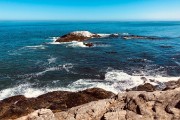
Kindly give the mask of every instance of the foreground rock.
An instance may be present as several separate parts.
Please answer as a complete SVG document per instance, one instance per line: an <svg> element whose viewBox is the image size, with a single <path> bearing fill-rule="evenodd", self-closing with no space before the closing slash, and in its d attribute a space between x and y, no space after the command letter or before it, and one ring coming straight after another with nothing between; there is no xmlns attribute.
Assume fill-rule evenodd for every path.
<svg viewBox="0 0 180 120"><path fill-rule="evenodd" d="M110 98L115 95L111 92L106 91L102 89L96 88L91 88L93 89L88 89L83 91L77 92L57 91L48 93L40 96L36 98L27 98L23 96L16 96L5 99L1 101L0 102L0 120L2 119L13 118L17 118L28 114L36 110L44 108L50 109L54 112L63 111L67 110L70 108L87 103L91 102L92 101L97 101L97 100Z"/></svg>
<svg viewBox="0 0 180 120"><path fill-rule="evenodd" d="M55 117L55 116L51 110L49 109L41 109L36 111L35 111L32 113L26 116L16 119L17 120L57 120Z"/></svg>
<svg viewBox="0 0 180 120"><path fill-rule="evenodd" d="M156 87L152 85L149 83L145 83L144 85L140 85L131 89L131 91L143 91L152 92L156 90Z"/></svg>
<svg viewBox="0 0 180 120"><path fill-rule="evenodd" d="M147 92L143 91L131 91L124 93L120 93L115 97L114 98L101 100L88 103L87 104L75 107L72 108L67 111L58 112L53 114L49 110L45 110L47 114L45 119L45 114L36 115L40 110L21 118L17 119L18 120L50 120L50 118L53 120L107 120L180 120L180 88L176 88L176 89L164 91ZM33 115L33 119L31 118ZM41 118L43 119L39 119L39 117Z"/></svg>
<svg viewBox="0 0 180 120"><path fill-rule="evenodd" d="M164 92L166 90L170 90L180 87L180 79L177 81L170 81L165 83L166 86L164 90L163 88Z"/></svg>

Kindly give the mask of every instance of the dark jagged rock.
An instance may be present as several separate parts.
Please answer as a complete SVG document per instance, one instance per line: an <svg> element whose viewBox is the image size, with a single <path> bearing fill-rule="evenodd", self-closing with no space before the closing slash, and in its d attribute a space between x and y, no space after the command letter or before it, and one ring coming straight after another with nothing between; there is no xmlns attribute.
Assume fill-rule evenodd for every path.
<svg viewBox="0 0 180 120"><path fill-rule="evenodd" d="M164 91L177 88L178 87L180 87L180 79L177 81L170 81L165 83L166 87L167 88L163 89Z"/></svg>
<svg viewBox="0 0 180 120"><path fill-rule="evenodd" d="M132 59L128 59L128 61L136 63L141 62L146 62L147 60L146 59L136 58L130 58Z"/></svg>
<svg viewBox="0 0 180 120"><path fill-rule="evenodd" d="M34 111L39 109L46 108L50 109L54 111L63 111L73 107L87 103L92 101L96 101L102 99L110 98L115 95L111 92L109 92L99 88L91 88L93 89L88 89L83 91L77 92L57 91L48 93L40 96L36 98L27 98L23 96L16 96L5 99L1 101L0 102L0 119L13 118L13 119L16 118L26 115Z"/></svg>
<svg viewBox="0 0 180 120"><path fill-rule="evenodd" d="M117 54L119 52L111 51L109 52L105 52L108 54Z"/></svg>
<svg viewBox="0 0 180 120"><path fill-rule="evenodd" d="M119 37L119 34L110 34L109 37L111 38L115 38Z"/></svg>
<svg viewBox="0 0 180 120"><path fill-rule="evenodd" d="M149 83L145 83L144 85L140 85L131 89L133 91L143 91L152 92L156 90L156 87L152 85Z"/></svg>
<svg viewBox="0 0 180 120"><path fill-rule="evenodd" d="M162 45L162 46L159 47L163 48L172 48L172 46Z"/></svg>
<svg viewBox="0 0 180 120"><path fill-rule="evenodd" d="M89 47L93 47L95 45L92 43L82 43L86 46Z"/></svg>
<svg viewBox="0 0 180 120"><path fill-rule="evenodd" d="M126 40L133 39L140 39L153 40L160 40L165 38L156 37L152 36L146 36L132 35L124 35L122 36L121 37L121 38Z"/></svg>

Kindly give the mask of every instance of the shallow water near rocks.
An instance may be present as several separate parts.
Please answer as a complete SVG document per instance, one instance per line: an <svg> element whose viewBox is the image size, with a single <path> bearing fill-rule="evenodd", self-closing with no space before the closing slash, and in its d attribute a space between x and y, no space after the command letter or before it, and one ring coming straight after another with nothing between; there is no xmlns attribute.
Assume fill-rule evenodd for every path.
<svg viewBox="0 0 180 120"><path fill-rule="evenodd" d="M180 78L180 22L74 22L52 21L1 21L0 26L0 99L3 99L12 96L21 94L30 97L35 97L47 92L59 90L76 91L88 88L99 87L116 93L138 85L144 83L142 77L146 77L148 82L154 85L163 85L163 82L171 80L176 80ZM82 42L56 43L54 42L57 37L73 31L81 31L84 30L99 34L110 34L114 33L123 34L128 34L147 36L167 37L171 39L153 40L147 40L139 39L126 40L119 38L108 38L92 39L88 41L94 43L94 47L86 47Z"/></svg>

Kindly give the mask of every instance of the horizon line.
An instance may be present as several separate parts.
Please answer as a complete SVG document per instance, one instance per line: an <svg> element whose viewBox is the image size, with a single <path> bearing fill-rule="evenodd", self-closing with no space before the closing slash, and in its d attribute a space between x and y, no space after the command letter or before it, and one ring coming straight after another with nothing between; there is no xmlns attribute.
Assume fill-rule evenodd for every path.
<svg viewBox="0 0 180 120"><path fill-rule="evenodd" d="M84 22L89 21L93 21L91 22L95 21L99 22L98 21L102 22L100 21L109 22L107 21L112 22L123 22L134 21L138 21L136 22L141 21L139 22L148 21L153 21L166 22L166 21L169 22L167 21L172 22L170 21L174 22L178 22L179 21L180 23L180 19L178 20L171 20L173 19L167 20L163 19L161 20L151 19L153 20L149 19L136 19L132 20L134 19L124 20L74 20L66 19L68 20L58 19L0 19L0 21L70 21L68 22L75 21L79 22L77 21L81 22L86 21Z"/></svg>

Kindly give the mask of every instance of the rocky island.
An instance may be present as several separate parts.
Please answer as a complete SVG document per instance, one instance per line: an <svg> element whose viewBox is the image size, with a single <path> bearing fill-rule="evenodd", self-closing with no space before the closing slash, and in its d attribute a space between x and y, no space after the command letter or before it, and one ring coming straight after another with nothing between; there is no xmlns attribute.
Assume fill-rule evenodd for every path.
<svg viewBox="0 0 180 120"><path fill-rule="evenodd" d="M62 36L57 39L56 42L66 42L79 41L83 41L88 40L94 38L100 38L101 36L97 34L92 33L88 31L74 31L76 32L72 32L68 34Z"/></svg>
<svg viewBox="0 0 180 120"><path fill-rule="evenodd" d="M102 34L92 33L88 31L73 31L75 32L71 32L67 34L57 38L55 41L56 42L61 42L59 43L66 42L72 42L72 41L84 42L85 47L86 46L91 47L95 45L92 43L87 43L89 42L85 43L84 41L85 41L95 38L116 38L120 37L122 39L126 40L137 39L152 40L159 40L164 39L166 38L162 38L153 36L144 36L136 35L126 34L128 35L120 34Z"/></svg>

